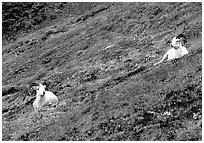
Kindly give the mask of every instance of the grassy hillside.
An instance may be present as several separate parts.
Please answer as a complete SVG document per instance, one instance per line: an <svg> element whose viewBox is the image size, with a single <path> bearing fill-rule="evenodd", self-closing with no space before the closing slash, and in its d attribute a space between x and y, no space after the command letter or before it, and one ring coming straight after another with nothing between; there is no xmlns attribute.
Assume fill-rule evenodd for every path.
<svg viewBox="0 0 204 143"><path fill-rule="evenodd" d="M102 141L112 140L116 141L123 140L147 141L154 140L164 141L166 140L185 141L202 139L202 45L202 3L97 3L99 4L77 15L60 17L51 24L41 21L44 26L25 35L20 37L15 41L4 45L2 49L2 123L2 135L3 140L22 140L26 141L47 140L75 140L104 140ZM35 93L28 88L29 84L36 81L45 81L48 85L48 89L57 95L60 101L59 105L55 108L48 108L35 115L32 104L35 99ZM188 43L186 46L191 53L179 59L163 63L157 66L152 65L169 49L171 38L182 32L187 35Z"/></svg>
<svg viewBox="0 0 204 143"><path fill-rule="evenodd" d="M77 2L79 3L72 2L68 3L62 2L55 3L57 2L17 2L19 3L13 2L6 2L2 3L2 26L3 24L2 34L4 41L11 41L15 40L20 36L25 35L38 29L45 27L49 25L53 25L56 21L60 21L64 18L76 16L80 16L80 15L96 6L102 4L100 3L91 3Z"/></svg>

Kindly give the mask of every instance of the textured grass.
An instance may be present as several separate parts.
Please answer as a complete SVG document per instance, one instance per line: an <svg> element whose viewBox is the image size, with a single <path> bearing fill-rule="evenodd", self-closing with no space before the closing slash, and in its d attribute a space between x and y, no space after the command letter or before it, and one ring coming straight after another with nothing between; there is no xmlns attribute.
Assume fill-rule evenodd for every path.
<svg viewBox="0 0 204 143"><path fill-rule="evenodd" d="M138 140L143 141L157 140L161 141L168 140L201 140L202 136L202 128L201 124L202 116L202 86L201 82L202 76L202 44L201 31L202 27L201 8L201 3L105 3L86 12L79 16L75 16L38 30L2 47L2 81L3 85L2 90L2 111L3 116L2 125L2 135L3 140L90 140ZM45 107L45 110L38 114L34 114L32 104L34 100L34 93L28 89L28 84L37 80L38 81L46 81L49 89L57 95L60 101L59 105L55 108L50 109ZM166 52L169 47L171 38L179 33L187 34L189 54L179 59L163 63L157 66L152 65Z"/></svg>

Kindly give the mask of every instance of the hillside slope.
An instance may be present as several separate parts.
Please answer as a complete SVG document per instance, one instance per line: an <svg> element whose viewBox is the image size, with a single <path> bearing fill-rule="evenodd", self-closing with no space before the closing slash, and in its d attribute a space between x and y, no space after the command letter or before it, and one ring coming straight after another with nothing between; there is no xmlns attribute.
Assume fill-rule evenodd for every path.
<svg viewBox="0 0 204 143"><path fill-rule="evenodd" d="M3 46L2 51L2 124L2 130L3 140L27 140L31 141L42 140L135 140L143 141L146 140L202 140L202 82L202 3L105 3L93 8L79 16L68 17L67 19L60 20L54 24L35 31L9 44ZM55 108L44 110L38 115L34 113L32 105L36 94L28 89L28 85L36 81L46 81L49 89L57 95L60 101L59 105ZM157 66L152 65L168 50L171 38L179 33L183 33L187 35L188 41L187 47L191 53L179 59L163 63Z"/></svg>
<svg viewBox="0 0 204 143"><path fill-rule="evenodd" d="M20 37L25 36L26 34L50 25L52 25L58 21L62 21L65 17L65 19L68 17L79 16L83 14L93 8L104 3L98 3L100 2L95 3L93 2L89 3L81 2L68 2L70 3L62 2L17 2L19 3L13 2L3 2L2 5L2 34L3 44L7 43L7 41L15 40Z"/></svg>

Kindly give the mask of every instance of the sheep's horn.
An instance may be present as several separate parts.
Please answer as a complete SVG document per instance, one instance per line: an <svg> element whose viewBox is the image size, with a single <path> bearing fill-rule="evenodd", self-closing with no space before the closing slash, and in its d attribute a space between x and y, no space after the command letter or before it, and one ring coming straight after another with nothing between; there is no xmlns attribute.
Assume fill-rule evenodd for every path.
<svg viewBox="0 0 204 143"><path fill-rule="evenodd" d="M31 83L29 86L29 88L32 88L34 86L39 86L39 84L37 83Z"/></svg>
<svg viewBox="0 0 204 143"><path fill-rule="evenodd" d="M185 35L184 34L180 34L176 36L176 40L177 39L183 38L184 43L188 42L187 41L186 39L187 39Z"/></svg>

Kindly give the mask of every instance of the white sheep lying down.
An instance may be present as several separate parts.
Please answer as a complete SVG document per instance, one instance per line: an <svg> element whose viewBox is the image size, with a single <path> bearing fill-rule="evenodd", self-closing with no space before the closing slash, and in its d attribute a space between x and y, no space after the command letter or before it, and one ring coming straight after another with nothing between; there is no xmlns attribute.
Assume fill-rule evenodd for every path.
<svg viewBox="0 0 204 143"><path fill-rule="evenodd" d="M56 104L58 103L58 99L56 95L50 91L45 91L46 86L40 83L34 83L35 85L30 88L32 88L36 90L36 98L33 104L34 110L37 111L41 109L44 105L51 105Z"/></svg>
<svg viewBox="0 0 204 143"><path fill-rule="evenodd" d="M167 61L174 60L172 59L177 59L183 57L183 56L188 54L189 52L185 46L184 48L184 44L187 43L187 39L185 35L183 34L179 34L179 35L173 38L171 44L172 48L171 48L166 52L161 60L161 61L158 62L153 65L157 65L161 63L167 58Z"/></svg>

